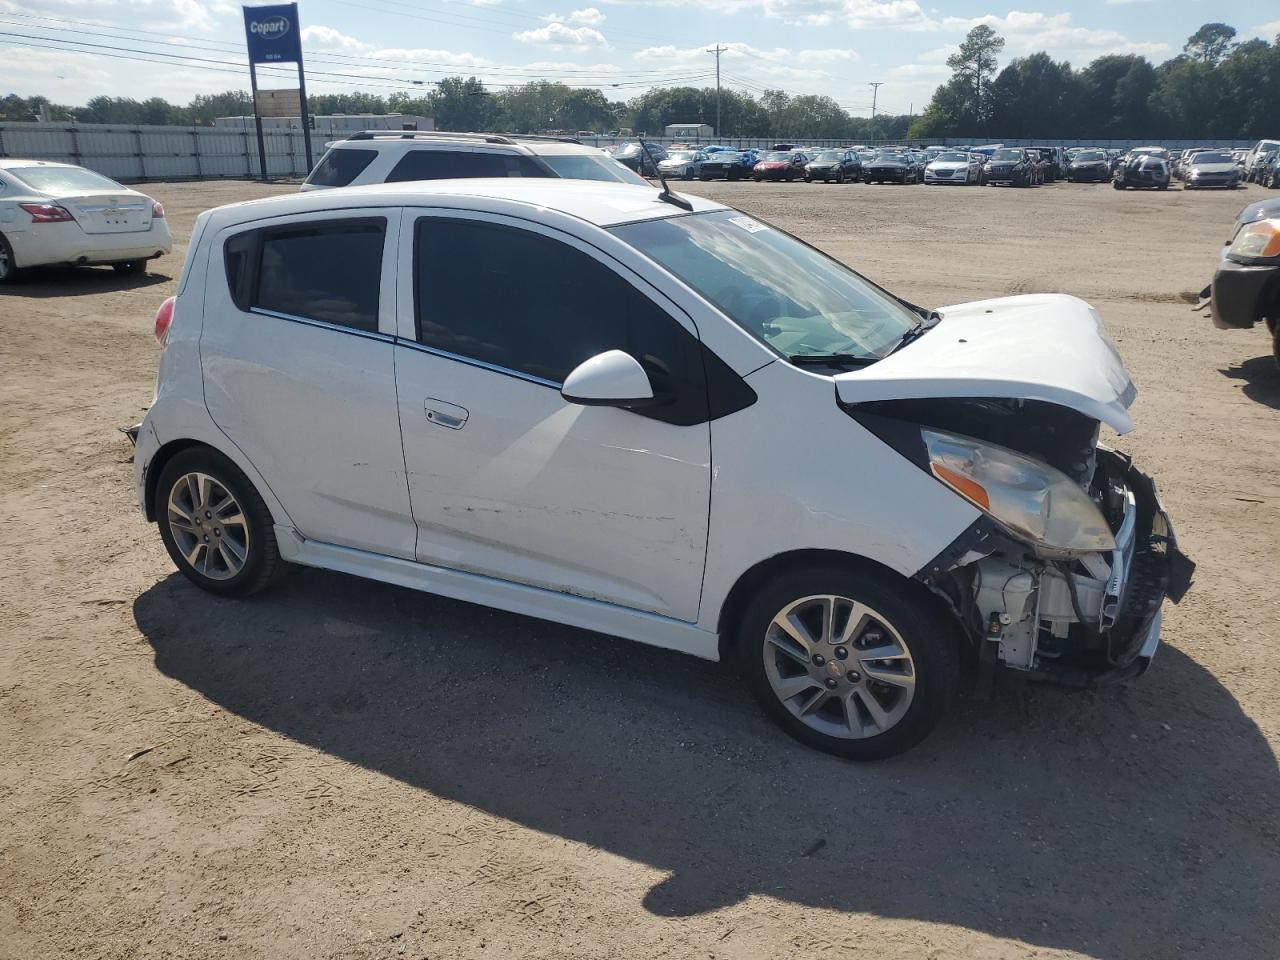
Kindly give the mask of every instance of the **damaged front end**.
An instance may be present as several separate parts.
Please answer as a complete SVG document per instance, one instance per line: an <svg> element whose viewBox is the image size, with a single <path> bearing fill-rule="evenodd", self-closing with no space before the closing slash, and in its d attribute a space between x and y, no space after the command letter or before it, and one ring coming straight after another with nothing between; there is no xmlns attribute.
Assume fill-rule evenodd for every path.
<svg viewBox="0 0 1280 960"><path fill-rule="evenodd" d="M945 599L976 646L981 664L1005 666L1031 677L1080 686L1128 679L1145 671L1158 645L1163 600L1179 601L1188 588L1195 565L1178 550L1174 532L1151 479L1133 467L1127 456L1097 444L1099 422L1075 410L1045 402L1003 398L939 398L862 403L845 409L864 426L984 512L969 528L916 576Z"/></svg>

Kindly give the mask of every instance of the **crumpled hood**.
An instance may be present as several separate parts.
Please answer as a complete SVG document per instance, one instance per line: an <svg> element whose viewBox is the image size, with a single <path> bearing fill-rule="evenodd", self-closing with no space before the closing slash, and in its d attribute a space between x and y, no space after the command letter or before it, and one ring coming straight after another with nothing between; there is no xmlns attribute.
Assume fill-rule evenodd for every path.
<svg viewBox="0 0 1280 960"><path fill-rule="evenodd" d="M1072 409L1126 434L1133 426L1128 410L1136 391L1096 312L1086 302L1072 296L1044 294L994 299L941 308L942 320L920 338L874 364L835 376L836 390L841 402L853 404L881 400L960 397L1016 398L1043 401Z"/></svg>

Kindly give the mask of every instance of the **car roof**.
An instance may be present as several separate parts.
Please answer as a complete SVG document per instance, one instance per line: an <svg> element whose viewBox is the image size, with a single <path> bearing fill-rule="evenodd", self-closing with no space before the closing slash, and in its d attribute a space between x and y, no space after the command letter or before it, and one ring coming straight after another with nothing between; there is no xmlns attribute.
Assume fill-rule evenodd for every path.
<svg viewBox="0 0 1280 960"><path fill-rule="evenodd" d="M602 181L549 178L478 178L388 183L303 192L230 204L210 211L214 229L265 218L374 206L437 206L502 212L504 207L528 217L528 210L536 208L554 211L602 227L650 219L658 219L685 213L683 209L659 199L659 188ZM725 205L698 196L681 195L692 204L694 213L728 209Z"/></svg>
<svg viewBox="0 0 1280 960"><path fill-rule="evenodd" d="M329 142L327 146L332 149L372 149L383 152L409 152L417 150L436 150L501 153L531 153L541 155L589 155L597 153L597 148L568 140L540 139L513 139L500 135L416 136L395 131L373 131L369 134Z"/></svg>

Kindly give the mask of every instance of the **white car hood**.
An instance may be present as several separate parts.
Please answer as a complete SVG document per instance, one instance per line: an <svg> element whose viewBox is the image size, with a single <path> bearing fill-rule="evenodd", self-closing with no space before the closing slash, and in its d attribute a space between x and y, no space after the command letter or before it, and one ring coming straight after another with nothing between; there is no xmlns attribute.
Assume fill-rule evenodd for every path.
<svg viewBox="0 0 1280 960"><path fill-rule="evenodd" d="M840 401L852 404L881 400L960 397L1017 398L1042 401L1073 409L1126 434L1133 426L1128 410L1136 391L1095 310L1079 298L1063 295L1029 295L973 302L939 309L943 319L923 336L889 356L869 366L837 375L834 379Z"/></svg>

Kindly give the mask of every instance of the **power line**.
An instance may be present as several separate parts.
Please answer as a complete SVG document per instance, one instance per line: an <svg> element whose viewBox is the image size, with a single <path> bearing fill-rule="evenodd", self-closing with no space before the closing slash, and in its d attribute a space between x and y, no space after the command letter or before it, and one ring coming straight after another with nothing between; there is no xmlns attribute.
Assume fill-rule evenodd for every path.
<svg viewBox="0 0 1280 960"><path fill-rule="evenodd" d="M175 54L160 51L93 43L74 39L41 37L0 30L0 37L16 38L11 41L14 45L36 49L51 49L91 56L242 74L247 67L245 62ZM392 78L307 69L306 73L321 78L324 83L401 90L411 86L438 85L439 80L419 80L409 81ZM603 86L617 88L665 86L676 83L709 78L708 73L655 81L624 81L598 85L584 85L572 89L599 89ZM262 70L270 77L284 79L292 74L272 72L274 68L263 66ZM510 88L522 84L490 83L486 86ZM94 49L67 49L67 44Z"/></svg>
<svg viewBox="0 0 1280 960"><path fill-rule="evenodd" d="M449 62L412 59L395 60L369 56L356 56L328 51L306 50L305 54L309 63L328 63L339 66L377 64L384 69L408 71L416 64L460 72L509 73L516 76L542 79L560 74L571 75L581 74L608 83L618 79L655 77L655 81L669 74L669 70L634 69L613 73L589 68L539 68L531 69L502 65L483 66L454 64ZM197 38L129 28L99 26L88 21L43 17L32 18L95 28L93 30L45 26L0 19L2 23L55 33L87 34L105 39L121 39L188 50L203 50L219 53L238 53L243 50L243 43L206 38ZM128 34L140 34L146 37L164 37L193 41L189 43L145 39ZM126 35L119 37L102 34L103 29ZM24 14L5 14L9 16L30 17ZM56 40L56 36L42 39Z"/></svg>

